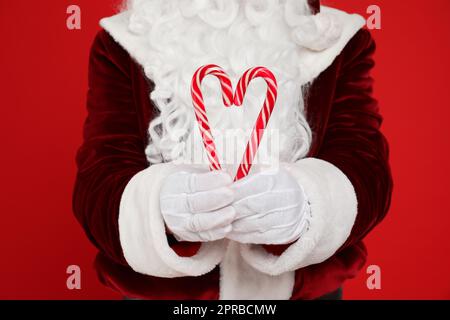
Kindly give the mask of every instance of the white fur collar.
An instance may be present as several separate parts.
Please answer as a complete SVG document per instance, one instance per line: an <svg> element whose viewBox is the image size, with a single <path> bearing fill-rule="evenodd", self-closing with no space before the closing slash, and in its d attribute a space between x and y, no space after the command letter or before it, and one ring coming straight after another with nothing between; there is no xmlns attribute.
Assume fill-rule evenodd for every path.
<svg viewBox="0 0 450 320"><path fill-rule="evenodd" d="M305 53L305 58L304 65L309 67L305 70L309 71L305 75L301 84L304 84L312 81L322 72L331 65L334 60L340 53L348 42L365 23L364 18L357 14L349 14L343 11L333 8L325 6L321 6L321 14L331 15L341 23L342 27L342 33L340 38L333 46L321 51L312 51ZM130 11L125 11L113 16L101 19L100 25L141 65L144 66L147 59L147 40L141 35L135 34L129 30Z"/></svg>

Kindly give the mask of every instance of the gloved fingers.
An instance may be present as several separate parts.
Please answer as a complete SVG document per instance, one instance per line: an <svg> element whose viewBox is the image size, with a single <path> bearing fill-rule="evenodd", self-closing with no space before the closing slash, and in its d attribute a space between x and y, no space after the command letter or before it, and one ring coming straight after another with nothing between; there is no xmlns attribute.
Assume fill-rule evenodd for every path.
<svg viewBox="0 0 450 320"><path fill-rule="evenodd" d="M273 189L273 187L275 184L275 178L273 175L269 174L255 173L257 174L252 174L238 181L233 183L231 187L234 191L236 196L234 201L238 201L253 195L267 192Z"/></svg>
<svg viewBox="0 0 450 320"><path fill-rule="evenodd" d="M167 177L161 190L161 195L167 196L188 193L192 193L214 189L215 189L232 185L232 178L226 171L193 172L181 171L173 174Z"/></svg>
<svg viewBox="0 0 450 320"><path fill-rule="evenodd" d="M171 195L161 195L160 200L160 207L163 214L194 213L207 212L217 210L231 204L234 199L234 193L230 188L222 187L223 188L189 194L184 193Z"/></svg>
<svg viewBox="0 0 450 320"><path fill-rule="evenodd" d="M234 191L227 187L221 187L221 188L205 191L188 194L186 198L188 208L190 212L195 213L207 212L214 211L229 205L233 202L234 198Z"/></svg>
<svg viewBox="0 0 450 320"><path fill-rule="evenodd" d="M287 244L297 240L300 236L296 229L288 230L279 229L271 230L262 233L260 232L238 232L233 229L227 236L228 239L241 243L246 244L263 244L272 245Z"/></svg>
<svg viewBox="0 0 450 320"><path fill-rule="evenodd" d="M233 229L227 236L228 239L244 244L271 244L271 242L276 241L273 239L279 239L280 237L281 236L271 234L272 235L256 232L237 232Z"/></svg>
<svg viewBox="0 0 450 320"><path fill-rule="evenodd" d="M232 230L232 226L228 224L228 226L223 227L198 233L198 237L201 239L199 240L205 242L208 241L214 241L222 239L226 237Z"/></svg>
<svg viewBox="0 0 450 320"><path fill-rule="evenodd" d="M170 175L166 178L160 192L161 196L171 196L186 193L189 191L190 185L190 178L194 173L184 171L180 171Z"/></svg>
<svg viewBox="0 0 450 320"><path fill-rule="evenodd" d="M174 231L172 232L176 233L178 240L190 242L206 242L219 240L225 238L232 230L231 224L226 226L215 229L210 230L201 232L179 231L178 232Z"/></svg>
<svg viewBox="0 0 450 320"><path fill-rule="evenodd" d="M172 216L177 216L181 217L189 213L190 213L189 207L187 201L187 194L176 194L172 195L160 195L160 209L164 216L169 214Z"/></svg>
<svg viewBox="0 0 450 320"><path fill-rule="evenodd" d="M303 213L300 206L296 206L288 210L274 211L267 213L257 214L245 217L246 218L236 219L233 223L233 230L237 232L259 232L261 233L276 229L288 229L292 228L301 221L303 217Z"/></svg>
<svg viewBox="0 0 450 320"><path fill-rule="evenodd" d="M233 207L229 206L215 211L204 213L199 213L190 215L189 219L186 220L186 225L184 226L188 231L195 232L203 232L224 227L231 225L234 219L235 215L235 211Z"/></svg>
<svg viewBox="0 0 450 320"><path fill-rule="evenodd" d="M305 198L302 189L286 189L284 190L275 190L264 193L252 195L234 202L233 206L236 210L237 214L236 218L238 219L260 213L268 213L274 211L288 210L294 207L300 206L304 202Z"/></svg>
<svg viewBox="0 0 450 320"><path fill-rule="evenodd" d="M193 193L226 187L231 185L233 181L231 176L225 171L210 171L212 172L200 173L193 174L190 176L189 187L190 193Z"/></svg>

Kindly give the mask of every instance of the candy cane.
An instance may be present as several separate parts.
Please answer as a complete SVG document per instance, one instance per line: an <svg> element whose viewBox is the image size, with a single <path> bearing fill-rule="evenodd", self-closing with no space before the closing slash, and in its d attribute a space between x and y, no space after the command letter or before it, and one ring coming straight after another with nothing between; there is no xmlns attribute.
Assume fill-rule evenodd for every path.
<svg viewBox="0 0 450 320"><path fill-rule="evenodd" d="M241 163L235 177L235 181L243 178L248 174L271 115L277 99L277 82L275 77L271 71L263 67L258 67L247 70L239 81L236 93L233 98L231 82L227 74L218 65L207 65L198 69L192 78L191 91L195 113L204 144L209 160L211 170L220 170L221 166L218 159L214 140L212 136L201 90L201 84L204 77L210 74L219 78L222 89L222 95L224 104L227 108L232 105L241 106L248 86L253 79L258 78L263 78L266 82L268 87L265 101L257 119L247 146Z"/></svg>
<svg viewBox="0 0 450 320"><path fill-rule="evenodd" d="M243 102L243 97L244 97L249 84L254 78L263 78L266 82L268 87L265 101L257 119L243 156L243 158L236 175L235 180L236 181L248 175L252 165L252 162L255 156L273 110L277 99L277 82L275 77L271 71L263 67L257 67L247 70L239 81L234 98L234 104L237 106L241 106Z"/></svg>
<svg viewBox="0 0 450 320"><path fill-rule="evenodd" d="M220 170L221 166L218 159L216 147L212 135L206 111L202 92L201 91L201 84L204 78L208 75L216 76L219 80L221 85L223 102L226 107L232 106L233 95L232 84L227 74L217 65L209 64L211 65L206 65L198 69L193 76L191 87L191 93L196 117L200 131L210 164L210 170Z"/></svg>

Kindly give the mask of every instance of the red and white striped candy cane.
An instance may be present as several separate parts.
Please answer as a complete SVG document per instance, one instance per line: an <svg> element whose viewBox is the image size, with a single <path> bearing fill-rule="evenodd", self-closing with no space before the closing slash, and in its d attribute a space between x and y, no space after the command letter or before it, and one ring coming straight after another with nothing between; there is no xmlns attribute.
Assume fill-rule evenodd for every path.
<svg viewBox="0 0 450 320"><path fill-rule="evenodd" d="M195 113L200 131L210 164L210 170L220 170L221 166L217 155L217 151L211 131L206 111L202 92L201 91L201 84L204 78L208 75L212 75L218 78L220 82L222 90L222 96L224 105L227 107L232 106L233 96L232 84L227 74L217 65L209 64L211 65L206 65L198 69L193 76L191 87L191 92Z"/></svg>
<svg viewBox="0 0 450 320"><path fill-rule="evenodd" d="M277 98L277 88L278 88L276 79L273 73L265 67L255 67L246 71L239 81L234 98L234 104L237 106L241 106L248 86L251 81L256 78L263 78L266 82L268 87L265 101L257 119L250 138L249 140L241 163L236 174L235 181L239 180L248 175L263 135L275 105Z"/></svg>

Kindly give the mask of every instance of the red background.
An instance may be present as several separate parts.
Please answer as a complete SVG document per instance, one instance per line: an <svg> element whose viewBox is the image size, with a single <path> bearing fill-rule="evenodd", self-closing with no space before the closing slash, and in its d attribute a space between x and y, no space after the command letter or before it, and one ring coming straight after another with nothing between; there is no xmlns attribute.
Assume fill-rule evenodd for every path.
<svg viewBox="0 0 450 320"><path fill-rule="evenodd" d="M89 47L98 28L98 19L113 13L119 0L91 1L16 1L0 0L0 29L2 44L0 53L1 75L0 86L2 154L0 161L1 174L0 263L0 299L98 299L122 298L99 284L92 266L95 252L71 214L71 195L75 172L74 155L81 141L81 126L86 114L84 105L87 82L87 67ZM375 91L385 117L383 129L391 144L391 161L395 182L395 188L391 210L385 221L369 235L366 242L369 249L368 264L380 265L382 273L382 290L367 290L365 269L357 278L345 283L345 299L450 299L450 242L448 238L450 225L448 192L450 188L449 115L450 117L448 78L450 50L449 25L450 1L335 0L326 2L340 8L367 16L366 9L369 4L378 4L382 10L382 29L372 31L378 43ZM82 268L82 290L69 291L66 287L66 267L73 263ZM71 4L80 5L82 12L82 30L71 31L66 28L66 7Z"/></svg>

